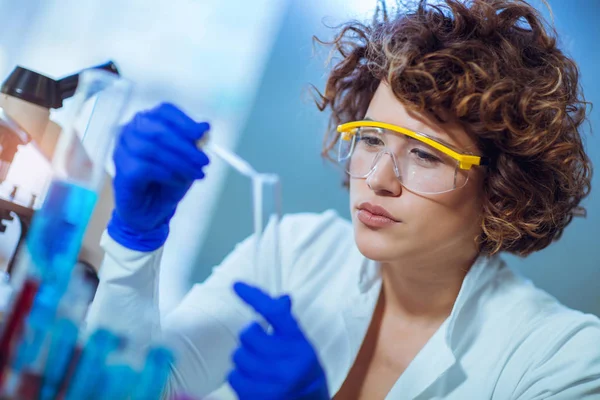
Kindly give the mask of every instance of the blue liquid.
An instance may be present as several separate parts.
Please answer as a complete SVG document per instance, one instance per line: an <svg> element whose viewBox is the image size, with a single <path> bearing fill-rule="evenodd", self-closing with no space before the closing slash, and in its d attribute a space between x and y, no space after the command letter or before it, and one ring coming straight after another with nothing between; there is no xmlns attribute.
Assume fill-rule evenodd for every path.
<svg viewBox="0 0 600 400"><path fill-rule="evenodd" d="M39 274L43 282L65 290L78 256L85 231L97 200L97 194L91 190L63 181L54 181L51 185L45 201L40 210L35 213L26 241L26 247L30 254L34 265L35 273Z"/></svg>
<svg viewBox="0 0 600 400"><path fill-rule="evenodd" d="M62 380L66 374L75 348L79 332L77 325L74 322L67 319L63 319L56 322L53 329L48 356L49 363L47 361L44 377L44 381L40 396L40 400L50 400L55 399L60 387Z"/></svg>
<svg viewBox="0 0 600 400"><path fill-rule="evenodd" d="M109 331L104 329L99 329L92 334L87 342L77 366L77 368L71 381L66 400L79 400L92 398L94 394L98 392L98 385L102 384L101 379L107 357L121 347L123 341L120 337Z"/></svg>
<svg viewBox="0 0 600 400"><path fill-rule="evenodd" d="M20 371L27 368L34 368L36 363L45 344L50 333L50 329L53 323L56 309L58 304L58 296L52 291L42 286L37 293L31 310L27 318L18 351L12 366L14 371Z"/></svg>
<svg viewBox="0 0 600 400"><path fill-rule="evenodd" d="M98 387L97 392L95 393L95 400L105 400L126 399L130 399L130 396L137 380L137 374L131 366L125 365L110 365L104 367L104 370L100 379L101 383Z"/></svg>
<svg viewBox="0 0 600 400"><path fill-rule="evenodd" d="M171 371L171 365L174 361L174 357L172 353L169 349L162 347L156 347L150 349L146 358L145 366L140 375L138 384L131 400L160 400L163 396L164 391Z"/></svg>

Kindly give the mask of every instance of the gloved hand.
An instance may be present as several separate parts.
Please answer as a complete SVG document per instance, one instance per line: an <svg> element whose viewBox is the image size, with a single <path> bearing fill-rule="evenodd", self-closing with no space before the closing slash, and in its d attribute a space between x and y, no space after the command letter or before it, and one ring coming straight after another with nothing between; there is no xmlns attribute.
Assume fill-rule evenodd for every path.
<svg viewBox="0 0 600 400"><path fill-rule="evenodd" d="M273 328L273 333L267 333L257 322L253 323L240 334L241 345L233 354L234 369L228 376L229 383L241 400L255 399L268 400L330 400L324 371L312 346L302 332L291 312L291 301L288 295L274 299L258 289L243 283L235 283L234 289L238 296L266 319Z"/></svg>
<svg viewBox="0 0 600 400"><path fill-rule="evenodd" d="M139 251L153 251L163 245L169 233L169 223L178 205L194 181L204 177L203 167L209 163L208 157L196 147L196 143L209 129L209 123L197 123L175 106L170 104L162 104L152 110L138 113L122 130L116 146L113 158L116 169L114 184L115 208L107 228L110 236L123 246Z"/></svg>

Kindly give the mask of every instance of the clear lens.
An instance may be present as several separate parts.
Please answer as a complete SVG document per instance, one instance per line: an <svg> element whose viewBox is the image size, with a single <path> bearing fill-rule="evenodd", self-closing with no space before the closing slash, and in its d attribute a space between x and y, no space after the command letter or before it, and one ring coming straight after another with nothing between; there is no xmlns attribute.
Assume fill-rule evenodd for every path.
<svg viewBox="0 0 600 400"><path fill-rule="evenodd" d="M380 128L366 127L360 127L349 138L343 132L340 141L338 160L346 164L346 170L352 178L366 178L373 173L386 155L392 158L394 172L405 188L418 193L429 194L443 193L463 187L468 179L468 171L458 168L458 162L450 156L417 139L401 134L388 132Z"/></svg>
<svg viewBox="0 0 600 400"><path fill-rule="evenodd" d="M338 154L337 158L338 162L343 163L347 161L352 154L355 145L356 135L351 132L345 132L340 135L338 147Z"/></svg>

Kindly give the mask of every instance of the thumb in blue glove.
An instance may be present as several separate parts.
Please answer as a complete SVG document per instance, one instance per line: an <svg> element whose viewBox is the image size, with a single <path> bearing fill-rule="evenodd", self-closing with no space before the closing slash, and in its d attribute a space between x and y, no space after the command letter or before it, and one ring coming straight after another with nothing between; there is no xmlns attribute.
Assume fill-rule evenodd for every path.
<svg viewBox="0 0 600 400"><path fill-rule="evenodd" d="M149 111L138 113L122 130L116 145L113 158L116 170L116 174L113 182L115 202L115 209L108 227L108 234L123 246L139 251L151 251L163 246L169 233L169 223L178 205L194 181L204 177L203 167L207 165L209 161L207 156L197 148L196 143L209 129L208 123L197 123L175 106L165 103Z"/></svg>
<svg viewBox="0 0 600 400"><path fill-rule="evenodd" d="M240 335L240 347L232 354L235 367L228 377L228 381L241 400L257 399L266 400L330 400L325 374L313 347L304 335L291 312L291 301L289 296L284 296L274 299L259 289L243 283L236 283L233 288L239 297L261 315L273 327L273 333L268 333L256 322L248 326Z"/></svg>

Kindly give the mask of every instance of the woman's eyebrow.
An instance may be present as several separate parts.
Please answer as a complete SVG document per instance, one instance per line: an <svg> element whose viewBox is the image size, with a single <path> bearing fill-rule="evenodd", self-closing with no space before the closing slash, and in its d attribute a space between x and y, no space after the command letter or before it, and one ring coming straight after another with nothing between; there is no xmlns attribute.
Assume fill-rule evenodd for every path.
<svg viewBox="0 0 600 400"><path fill-rule="evenodd" d="M428 136L442 144L458 152L467 154L469 150L468 148L462 149L456 144L445 140L441 138L435 134L422 132L409 128L404 128L419 133L424 134ZM385 122L383 121L378 121L371 118L367 116L363 120L375 122ZM414 141L418 141L418 140L410 137L406 137ZM400 125L395 125L398 126Z"/></svg>
<svg viewBox="0 0 600 400"><path fill-rule="evenodd" d="M439 141L443 144L453 146L453 147L455 146L451 144L446 142L445 141L434 134L421 132L410 128L404 128L415 132L424 134L434 139ZM363 119L363 120L375 122L385 122L383 121L377 121L367 116ZM402 127L398 125L396 125L396 126ZM416 139L412 138L410 138L414 140ZM393 124L391 125L395 125L396 124Z"/></svg>

